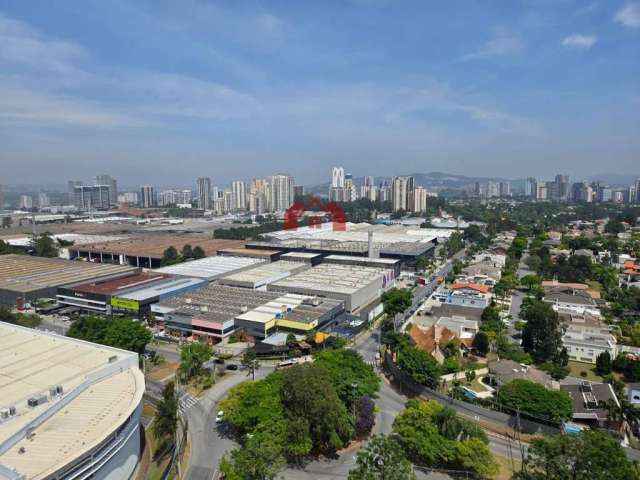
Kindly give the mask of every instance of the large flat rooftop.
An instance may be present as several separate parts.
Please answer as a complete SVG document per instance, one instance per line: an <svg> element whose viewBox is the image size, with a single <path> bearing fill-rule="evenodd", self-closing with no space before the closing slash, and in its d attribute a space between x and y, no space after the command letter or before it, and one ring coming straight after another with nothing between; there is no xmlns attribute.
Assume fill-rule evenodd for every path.
<svg viewBox="0 0 640 480"><path fill-rule="evenodd" d="M55 258L48 258L11 254L0 256L0 289L8 290L20 293L25 293L46 288L55 287L113 276L119 276L136 271L135 267L106 264L101 264L79 261L72 261Z"/></svg>
<svg viewBox="0 0 640 480"><path fill-rule="evenodd" d="M27 479L47 478L100 444L119 428L140 404L145 387L144 378L138 367L138 358L134 353L93 344L0 322L0 409L15 407L16 415L0 422L0 465L15 470ZM28 398L46 395L45 402L34 407L27 404ZM54 386L61 386L61 395L52 396L49 389ZM52 416L44 420L38 418L46 412ZM33 434L29 439L25 438L27 430Z"/></svg>
<svg viewBox="0 0 640 480"><path fill-rule="evenodd" d="M336 264L321 264L315 267L302 271L291 276L278 281L273 284L274 288L296 288L348 294L352 294L378 280L384 276L385 270L379 268L360 266Z"/></svg>
<svg viewBox="0 0 640 480"><path fill-rule="evenodd" d="M154 270L161 273L202 278L206 279L210 281L225 275L231 274L258 265L263 264L265 260L255 258L222 255L220 256L208 257L201 259L182 263Z"/></svg>
<svg viewBox="0 0 640 480"><path fill-rule="evenodd" d="M189 244L194 248L198 246L204 250L207 256L215 255L217 251L223 249L243 246L245 242L240 240L226 240L184 235L148 235L133 237L121 240L82 245L76 249L70 246L70 250L76 250L84 252L90 252L94 254L109 254L157 258L162 258L164 251L168 248L172 246L180 252L185 245Z"/></svg>
<svg viewBox="0 0 640 480"><path fill-rule="evenodd" d="M215 322L222 322L232 319L241 314L258 306L278 298L281 294L263 291L248 291L246 288L212 284L205 288L194 290L184 295L161 303L161 307L167 307L177 314L189 317L194 317Z"/></svg>
<svg viewBox="0 0 640 480"><path fill-rule="evenodd" d="M104 281L92 282L73 286L74 290L79 292L100 294L116 296L132 289L141 288L170 277L167 275L138 272L126 277L121 277Z"/></svg>
<svg viewBox="0 0 640 480"><path fill-rule="evenodd" d="M219 280L219 284L232 285L251 288L257 288L287 277L295 273L310 268L307 264L299 262L282 261L272 262L273 263L264 264L233 274L224 277Z"/></svg>

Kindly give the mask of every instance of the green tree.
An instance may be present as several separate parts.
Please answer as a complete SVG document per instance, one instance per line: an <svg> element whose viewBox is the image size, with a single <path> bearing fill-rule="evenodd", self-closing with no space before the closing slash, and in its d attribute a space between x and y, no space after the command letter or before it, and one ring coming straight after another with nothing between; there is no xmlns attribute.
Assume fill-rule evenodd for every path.
<svg viewBox="0 0 640 480"><path fill-rule="evenodd" d="M523 336L522 345L525 351L529 353L538 364L553 359L562 348L562 335L559 317L550 304L539 300L531 299L526 306L523 302L523 310L520 315L527 323L523 331Z"/></svg>
<svg viewBox="0 0 640 480"><path fill-rule="evenodd" d="M241 360L241 364L246 368L250 370L253 380L255 380L255 371L260 368L260 364L257 358L256 351L250 349L245 351Z"/></svg>
<svg viewBox="0 0 640 480"><path fill-rule="evenodd" d="M206 256L206 254L204 250L199 246L197 246L193 248L192 258L194 259L198 259L205 258Z"/></svg>
<svg viewBox="0 0 640 480"><path fill-rule="evenodd" d="M513 477L518 480L639 480L640 476L638 464L629 460L619 443L605 432L599 431L585 430L578 434L560 435L549 437L537 437L532 440L521 471Z"/></svg>
<svg viewBox="0 0 640 480"><path fill-rule="evenodd" d="M262 442L258 443L253 441L248 442L243 448L234 449L228 454L223 457L220 463L220 469L224 476L225 480L271 480L277 478L279 471L283 468L286 463L280 446L278 442L271 438L264 438Z"/></svg>
<svg viewBox="0 0 640 480"><path fill-rule="evenodd" d="M313 364L306 364L293 366L284 372L282 384L282 399L288 424L288 437L289 448L299 455L306 455L313 449L321 453L332 453L344 446L354 433L353 421L350 417L345 406L340 400L333 386L328 371L321 367Z"/></svg>
<svg viewBox="0 0 640 480"><path fill-rule="evenodd" d="M162 393L162 398L158 403L153 425L152 429L154 436L158 439L166 439L173 443L177 429L178 421L178 404L174 382L170 381L165 386Z"/></svg>
<svg viewBox="0 0 640 480"><path fill-rule="evenodd" d="M530 274L526 275L520 279L520 283L524 286L529 290L531 290L535 287L541 285L542 279L537 275L533 274Z"/></svg>
<svg viewBox="0 0 640 480"><path fill-rule="evenodd" d="M603 376L611 373L612 369L612 360L610 355L608 351L604 351L603 353L599 354L596 358L596 371L599 375Z"/></svg>
<svg viewBox="0 0 640 480"><path fill-rule="evenodd" d="M357 453L356 460L356 467L349 472L348 480L413 480L416 478L411 464L407 459L401 447L396 440L384 435L374 435L365 446Z"/></svg>
<svg viewBox="0 0 640 480"><path fill-rule="evenodd" d="M474 423L458 417L452 409L444 407L434 400L423 402L415 400L409 400L404 411L396 417L393 428L410 460L426 466L463 470L483 476L489 476L497 471L497 466L488 447L488 440L483 431Z"/></svg>
<svg viewBox="0 0 640 480"><path fill-rule="evenodd" d="M534 416L544 417L556 421L569 420L572 415L572 405L570 396L565 392L546 389L544 386L524 379L516 379L502 386L499 390L496 398L499 403L513 410L519 410L522 412L526 412Z"/></svg>
<svg viewBox="0 0 640 480"><path fill-rule="evenodd" d="M180 254L182 261L188 260L193 258L193 249L191 245L189 244L185 244L182 249Z"/></svg>
<svg viewBox="0 0 640 480"><path fill-rule="evenodd" d="M180 348L181 361L179 367L179 373L188 380L193 378L202 374L203 370L203 364L213 357L213 352L211 346L203 342L193 342L186 344Z"/></svg>
<svg viewBox="0 0 640 480"><path fill-rule="evenodd" d="M477 352L484 356L489 352L489 346L490 348L489 339L487 333L483 331L479 331L476 335L473 340L472 346L475 348Z"/></svg>
<svg viewBox="0 0 640 480"><path fill-rule="evenodd" d="M399 289L394 287L383 293L382 297L382 301L384 305L384 311L388 316L393 317L398 313L402 313L411 306L413 298L412 297L412 293L406 289Z"/></svg>
<svg viewBox="0 0 640 480"><path fill-rule="evenodd" d="M398 366L411 377L414 382L436 388L438 383L438 378L441 373L440 367L434 356L427 352L410 345L407 345L398 352Z"/></svg>
<svg viewBox="0 0 640 480"><path fill-rule="evenodd" d="M169 246L163 253L163 256L161 260L161 266L167 266L175 264L180 261L177 249L173 246Z"/></svg>
<svg viewBox="0 0 640 480"><path fill-rule="evenodd" d="M41 257L47 257L54 258L59 256L59 250L55 241L49 232L46 232L39 235L34 236L31 241L34 252L35 255Z"/></svg>
<svg viewBox="0 0 640 480"><path fill-rule="evenodd" d="M140 354L144 353L145 348L152 338L151 332L139 321L127 318L115 318L111 319L94 315L89 315L81 317L73 322L67 333L67 336L118 348L129 350Z"/></svg>
<svg viewBox="0 0 640 480"><path fill-rule="evenodd" d="M331 348L318 352L314 357L314 363L319 366L325 369L329 372L331 381L336 391L344 404L351 406L353 402L366 395L370 397L375 397L379 387L380 379L376 374L371 366L364 362L361 355L356 351L349 349L335 349Z"/></svg>

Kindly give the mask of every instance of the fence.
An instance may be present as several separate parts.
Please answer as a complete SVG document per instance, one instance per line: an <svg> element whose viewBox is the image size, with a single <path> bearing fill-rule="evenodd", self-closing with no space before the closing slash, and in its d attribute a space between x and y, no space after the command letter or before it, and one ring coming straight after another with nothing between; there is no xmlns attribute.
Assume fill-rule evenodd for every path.
<svg viewBox="0 0 640 480"><path fill-rule="evenodd" d="M479 420L483 420L490 423L498 424L530 434L542 434L553 435L561 432L560 426L545 423L529 418L527 414L522 412L505 412L488 409L481 406L453 398L423 385L418 385L404 372L397 367L389 354L385 352L385 366L394 379L403 387L413 392L414 394L448 404L460 414Z"/></svg>

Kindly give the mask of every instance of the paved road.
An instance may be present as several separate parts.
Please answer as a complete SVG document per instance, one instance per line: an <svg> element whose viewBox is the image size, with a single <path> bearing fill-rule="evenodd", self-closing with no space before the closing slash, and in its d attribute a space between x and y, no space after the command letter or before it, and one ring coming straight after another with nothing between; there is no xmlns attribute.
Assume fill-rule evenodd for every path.
<svg viewBox="0 0 640 480"><path fill-rule="evenodd" d="M186 476L187 480L212 480L216 476L219 463L223 455L237 446L226 433L226 428L224 424L216 424L215 419L218 410L218 402L225 398L229 390L234 386L250 378L244 370L227 376L214 385L204 395L199 401L186 410L185 414L189 427L189 435L191 447L191 460ZM274 371L273 367L262 367L256 373L256 378L261 378Z"/></svg>

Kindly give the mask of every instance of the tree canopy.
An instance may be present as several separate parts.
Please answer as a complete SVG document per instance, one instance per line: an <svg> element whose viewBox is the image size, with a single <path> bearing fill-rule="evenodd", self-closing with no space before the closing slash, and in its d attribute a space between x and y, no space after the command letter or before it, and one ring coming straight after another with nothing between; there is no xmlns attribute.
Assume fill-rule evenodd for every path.
<svg viewBox="0 0 640 480"><path fill-rule="evenodd" d="M640 473L637 463L633 463L628 459L619 443L605 432L585 430L578 434L560 435L549 437L537 437L532 440L522 470L513 477L518 480L640 480Z"/></svg>
<svg viewBox="0 0 640 480"><path fill-rule="evenodd" d="M413 462L428 466L468 471L483 476L489 476L497 471L497 466L489 449L486 434L474 423L458 417L456 413L448 407L444 407L435 401L422 402L415 400L409 400L404 411L397 416L394 422L394 431L398 436L403 447L408 456Z"/></svg>
<svg viewBox="0 0 640 480"><path fill-rule="evenodd" d="M128 318L107 318L94 315L88 315L81 317L73 322L67 333L67 336L105 345L128 350L141 354L144 352L146 345L152 340L152 333L139 321Z"/></svg>
<svg viewBox="0 0 640 480"><path fill-rule="evenodd" d="M519 410L538 417L544 417L553 421L569 420L572 415L572 404L570 396L566 392L550 390L539 384L523 379L516 379L502 386L498 391L496 399L501 404L513 410Z"/></svg>
<svg viewBox="0 0 640 480"><path fill-rule="evenodd" d="M384 435L374 435L364 447L357 453L356 460L356 467L349 472L348 480L415 480L415 475L413 471L413 467L406 457L401 447L396 440Z"/></svg>
<svg viewBox="0 0 640 480"><path fill-rule="evenodd" d="M522 345L525 351L531 354L535 362L540 363L554 359L562 347L562 336L559 318L557 312L554 311L551 304L535 299L528 299L528 302L523 302L523 304L520 316L527 322L523 331L523 336Z"/></svg>
<svg viewBox="0 0 640 480"><path fill-rule="evenodd" d="M383 293L382 297L382 301L384 305L384 310L387 315L392 317L399 313L401 313L411 306L413 298L412 293L407 289L399 289L394 287Z"/></svg>

